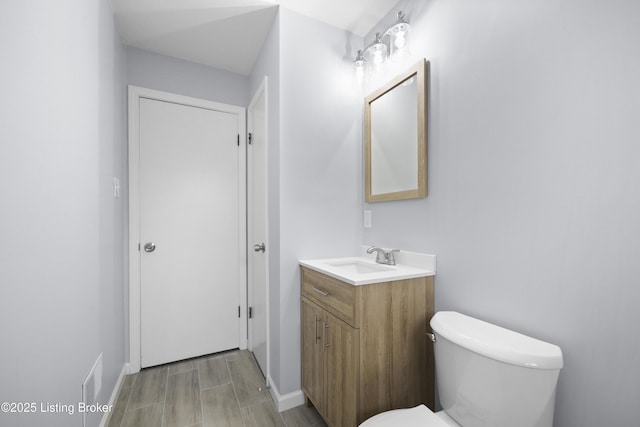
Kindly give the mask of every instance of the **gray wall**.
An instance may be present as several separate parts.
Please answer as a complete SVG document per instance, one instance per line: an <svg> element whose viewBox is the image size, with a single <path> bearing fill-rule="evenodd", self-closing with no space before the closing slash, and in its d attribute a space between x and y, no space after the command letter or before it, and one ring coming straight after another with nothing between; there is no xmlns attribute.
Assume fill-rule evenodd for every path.
<svg viewBox="0 0 640 427"><path fill-rule="evenodd" d="M640 128L637 121L640 109L639 3L621 0L608 2L535 0L501 1L432 0L428 1L401 1L394 10L406 10L412 24L413 58L426 57L430 62L429 93L429 194L427 199L365 205L373 211L373 228L364 232L365 243L436 254L439 258L436 282L436 309L460 311L560 345L566 362L558 385L556 427L638 426L636 403L640 400L640 373L635 362L640 351L638 302L640 298L640 167ZM389 25L395 18L389 15L382 26Z"/></svg>
<svg viewBox="0 0 640 427"><path fill-rule="evenodd" d="M280 378L275 380L282 395L300 389L300 282L298 260L303 259L354 254L362 238L360 218L362 194L361 183L361 100L354 91L351 60L352 47L361 44L362 40L346 32L305 17L280 7L280 141L279 166L280 240L279 329L280 359L274 363L279 363Z"/></svg>
<svg viewBox="0 0 640 427"><path fill-rule="evenodd" d="M127 46L127 74L128 84L158 90L240 106L247 106L250 100L249 87L249 77L195 63Z"/></svg>
<svg viewBox="0 0 640 427"><path fill-rule="evenodd" d="M3 59L0 82L0 186L3 197L0 210L0 329L2 337L0 356L0 402L33 402L38 405L36 414L0 414L0 426L59 426L82 425L76 406L81 399L81 384L99 354L103 353L104 373L100 402L107 402L124 362L124 259L123 250L125 193L119 200L112 197L112 180L114 176L122 178L121 185L126 188L125 170L123 56L121 46L115 33L109 2L105 0L74 0L63 2L7 0L0 7L0 49ZM40 413L40 402L74 405L76 411L73 415ZM98 425L98 416L88 418L88 426Z"/></svg>

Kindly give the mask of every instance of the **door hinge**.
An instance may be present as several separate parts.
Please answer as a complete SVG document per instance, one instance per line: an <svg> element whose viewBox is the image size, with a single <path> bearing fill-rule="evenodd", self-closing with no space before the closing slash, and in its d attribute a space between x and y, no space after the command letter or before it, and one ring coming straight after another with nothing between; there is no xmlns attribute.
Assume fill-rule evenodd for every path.
<svg viewBox="0 0 640 427"><path fill-rule="evenodd" d="M241 316L241 308L242 307L238 306L238 318L242 317Z"/></svg>
<svg viewBox="0 0 640 427"><path fill-rule="evenodd" d="M248 311L249 319L253 318L253 307L249 307Z"/></svg>
<svg viewBox="0 0 640 427"><path fill-rule="evenodd" d="M248 133L248 142L251 146L252 142L252 133Z"/></svg>
<svg viewBox="0 0 640 427"><path fill-rule="evenodd" d="M241 145L240 144L240 136L238 133L237 138L237 146Z"/></svg>

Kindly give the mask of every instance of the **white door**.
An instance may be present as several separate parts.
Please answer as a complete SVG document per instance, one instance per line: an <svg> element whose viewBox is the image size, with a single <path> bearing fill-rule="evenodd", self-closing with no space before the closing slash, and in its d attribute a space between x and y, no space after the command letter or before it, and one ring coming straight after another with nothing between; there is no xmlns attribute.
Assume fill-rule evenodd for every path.
<svg viewBox="0 0 640 427"><path fill-rule="evenodd" d="M140 316L140 352L141 368L239 347L240 333L239 305L240 269L239 248L240 206L238 118L235 114L152 99L139 98L139 160Z"/></svg>
<svg viewBox="0 0 640 427"><path fill-rule="evenodd" d="M267 210L267 95L266 78L256 93L248 109L248 129L250 136L247 155L248 181L248 237L249 247L248 292L251 315L249 322L249 347L253 352L258 363L264 375L268 378L268 341L267 337L268 311L267 297L268 283L268 261L269 247L267 229L268 218Z"/></svg>

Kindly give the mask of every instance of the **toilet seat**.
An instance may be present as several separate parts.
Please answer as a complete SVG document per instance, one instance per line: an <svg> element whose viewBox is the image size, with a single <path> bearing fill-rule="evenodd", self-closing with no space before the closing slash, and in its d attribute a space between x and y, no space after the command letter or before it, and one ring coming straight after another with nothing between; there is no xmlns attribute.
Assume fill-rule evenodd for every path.
<svg viewBox="0 0 640 427"><path fill-rule="evenodd" d="M451 424L447 423L431 411L424 405L420 405L413 408L407 409L401 409L393 410L381 413L370 418L364 422L358 427L396 427L400 426L405 427L451 427Z"/></svg>

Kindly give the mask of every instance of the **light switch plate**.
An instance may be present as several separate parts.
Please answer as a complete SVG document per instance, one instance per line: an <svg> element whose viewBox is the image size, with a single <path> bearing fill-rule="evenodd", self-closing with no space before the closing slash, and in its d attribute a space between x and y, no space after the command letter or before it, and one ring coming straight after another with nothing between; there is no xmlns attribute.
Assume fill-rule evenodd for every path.
<svg viewBox="0 0 640 427"><path fill-rule="evenodd" d="M113 179L113 197L115 198L119 198L120 196L120 182L119 178L115 177Z"/></svg>
<svg viewBox="0 0 640 427"><path fill-rule="evenodd" d="M363 221L364 228L371 228L372 226L372 211L368 210L364 210Z"/></svg>

